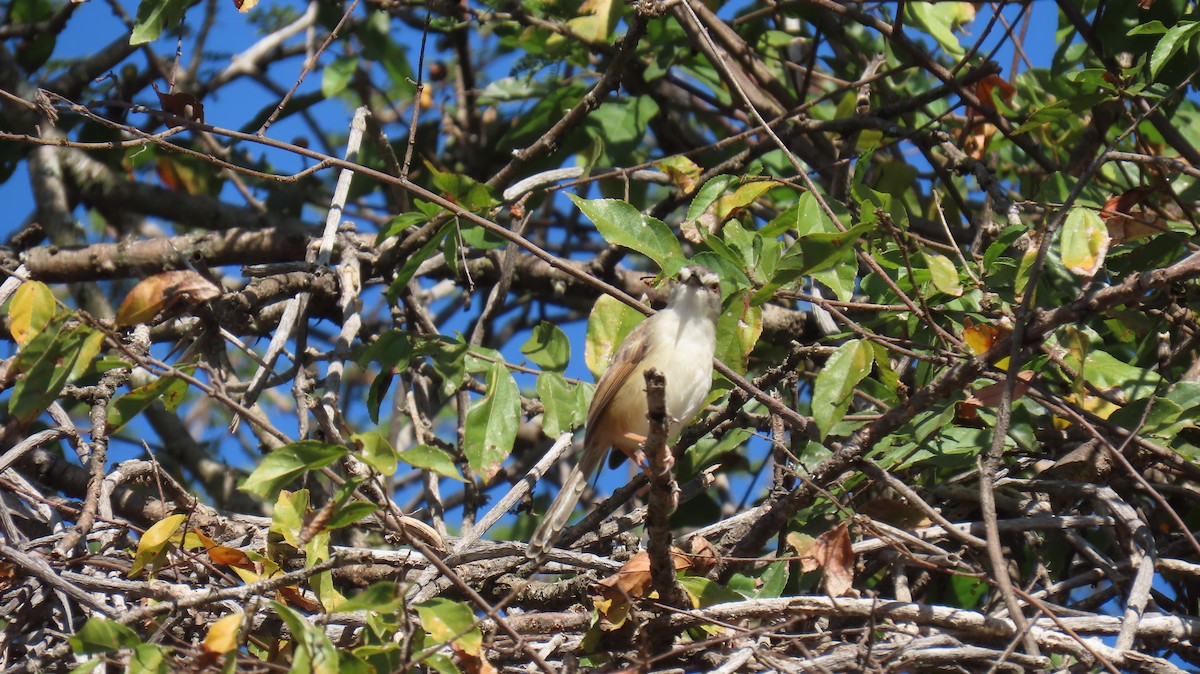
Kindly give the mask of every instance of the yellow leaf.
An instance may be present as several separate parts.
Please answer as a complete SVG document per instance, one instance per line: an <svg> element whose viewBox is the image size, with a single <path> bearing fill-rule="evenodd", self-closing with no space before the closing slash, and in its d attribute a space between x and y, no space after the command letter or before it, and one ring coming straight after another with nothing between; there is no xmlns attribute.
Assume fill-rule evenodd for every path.
<svg viewBox="0 0 1200 674"><path fill-rule="evenodd" d="M681 189L685 195L692 193L702 172L699 166L686 156L675 155L656 162L655 166L668 175L672 183Z"/></svg>
<svg viewBox="0 0 1200 674"><path fill-rule="evenodd" d="M156 523L145 532L139 541L134 561L127 577L135 577L145 566L150 566L153 571L160 564L166 553L166 545L176 533L187 517L185 514L174 514Z"/></svg>
<svg viewBox="0 0 1200 674"><path fill-rule="evenodd" d="M56 312L57 308L52 291L43 283L30 280L17 288L9 305L10 333L19 346L23 346L27 343L47 325Z"/></svg>
<svg viewBox="0 0 1200 674"><path fill-rule="evenodd" d="M204 640L203 645L204 650L210 653L221 655L231 652L238 647L238 635L243 616L242 612L236 612L223 617L212 624Z"/></svg>
<svg viewBox="0 0 1200 674"><path fill-rule="evenodd" d="M145 531L139 542L137 552L140 556L144 552L161 549L178 530L188 516L184 514L174 514L156 523Z"/></svg>

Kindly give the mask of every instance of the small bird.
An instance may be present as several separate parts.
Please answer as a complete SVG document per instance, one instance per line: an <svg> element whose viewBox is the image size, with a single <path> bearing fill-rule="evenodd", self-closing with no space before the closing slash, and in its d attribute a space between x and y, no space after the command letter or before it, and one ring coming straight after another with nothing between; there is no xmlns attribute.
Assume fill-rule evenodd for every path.
<svg viewBox="0 0 1200 674"><path fill-rule="evenodd" d="M589 480L610 448L614 448L643 465L642 447L649 431L648 410L644 372L652 367L665 375L665 400L669 426L668 437L672 438L699 413L711 388L712 368L716 339L716 322L721 310L721 298L718 275L704 267L692 266L683 269L669 296L667 307L637 325L622 342L610 366L599 380L588 412L583 457L573 469L533 535L527 553L530 558L538 559L550 550L569 519Z"/></svg>

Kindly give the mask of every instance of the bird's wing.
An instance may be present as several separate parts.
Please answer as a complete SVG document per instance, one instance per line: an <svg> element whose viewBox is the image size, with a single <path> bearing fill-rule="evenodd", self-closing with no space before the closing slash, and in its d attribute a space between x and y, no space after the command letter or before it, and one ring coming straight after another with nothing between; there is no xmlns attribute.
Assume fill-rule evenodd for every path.
<svg viewBox="0 0 1200 674"><path fill-rule="evenodd" d="M612 363L602 376L597 384L587 417L587 430L594 429L594 423L606 410L618 392L639 364L643 361L650 346L647 327L655 317L651 317L640 323L632 330L622 343L614 357Z"/></svg>

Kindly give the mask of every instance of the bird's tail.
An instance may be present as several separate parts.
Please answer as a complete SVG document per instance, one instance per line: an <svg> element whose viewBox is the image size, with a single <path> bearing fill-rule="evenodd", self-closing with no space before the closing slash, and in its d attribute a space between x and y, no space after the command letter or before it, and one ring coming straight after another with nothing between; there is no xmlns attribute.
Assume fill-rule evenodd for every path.
<svg viewBox="0 0 1200 674"><path fill-rule="evenodd" d="M542 559L553 547L558 537L568 522L592 475L598 468L608 448L597 442L590 442L585 436L583 456L564 482L561 490L543 516L529 543L526 553L530 559Z"/></svg>

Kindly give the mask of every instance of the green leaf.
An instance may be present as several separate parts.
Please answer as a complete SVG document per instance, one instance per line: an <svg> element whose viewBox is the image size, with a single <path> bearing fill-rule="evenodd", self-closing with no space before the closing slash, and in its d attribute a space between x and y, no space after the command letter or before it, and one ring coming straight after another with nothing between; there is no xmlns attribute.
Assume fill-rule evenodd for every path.
<svg viewBox="0 0 1200 674"><path fill-rule="evenodd" d="M388 300L394 303L406 287L422 263L431 257L444 240L454 229L453 223L448 222L415 253L407 259L389 287L387 294Z"/></svg>
<svg viewBox="0 0 1200 674"><path fill-rule="evenodd" d="M476 212L492 208L500 203L493 188L477 181L466 175L440 171L427 160L424 164L431 175L434 186L442 191L444 195L470 211Z"/></svg>
<svg viewBox="0 0 1200 674"><path fill-rule="evenodd" d="M71 636L69 640L75 654L86 655L97 653L111 652L124 648L133 648L142 643L137 634L123 624L110 620L93 617L88 619L78 632Z"/></svg>
<svg viewBox="0 0 1200 674"><path fill-rule="evenodd" d="M781 596L786 586L789 577L788 562L777 562L768 565L760 577L761 584L753 598L776 598Z"/></svg>
<svg viewBox="0 0 1200 674"><path fill-rule="evenodd" d="M1026 290L1038 252L1036 246L1030 246L1025 251L1019 264L1016 276L1014 280L1014 289L1017 294L1023 294Z"/></svg>
<svg viewBox="0 0 1200 674"><path fill-rule="evenodd" d="M340 674L338 652L321 627L280 602L271 601L270 606L285 623L292 635L295 647L291 671L309 674Z"/></svg>
<svg viewBox="0 0 1200 674"><path fill-rule="evenodd" d="M709 179L701 188L693 199L686 216L686 222L694 222L702 215L733 185L737 184L739 178L735 176L722 174Z"/></svg>
<svg viewBox="0 0 1200 674"><path fill-rule="evenodd" d="M362 366L372 362L379 363L381 372L373 378L367 394L367 409L372 422L378 423L380 406L389 389L396 371L407 367L413 355L413 344L408 334L399 330L388 330L358 355L356 362Z"/></svg>
<svg viewBox="0 0 1200 674"><path fill-rule="evenodd" d="M173 377L161 377L151 383L136 389L114 400L108 409L107 418L107 429L110 434L117 432L131 420L150 406L156 400L167 397L170 392L176 407L183 394L187 390L188 384L185 380Z"/></svg>
<svg viewBox="0 0 1200 674"><path fill-rule="evenodd" d="M464 446L464 450L471 467L486 480L490 480L511 452L521 418L521 411L519 390L508 368L501 363L493 363L487 377L488 393L470 408L467 413Z"/></svg>
<svg viewBox="0 0 1200 674"><path fill-rule="evenodd" d="M530 337L520 350L534 362L544 369L562 373L570 361L570 343L564 332L558 326L543 320L534 329Z"/></svg>
<svg viewBox="0 0 1200 674"><path fill-rule="evenodd" d="M463 382L466 375L466 366L465 359L470 346L459 336L455 340L443 339L438 339L427 342L421 346L421 353L428 355L435 372L442 378L441 392L443 396L449 397L456 393Z"/></svg>
<svg viewBox="0 0 1200 674"><path fill-rule="evenodd" d="M1061 245L1061 258L1063 263L1072 273L1084 278L1092 278L1103 265L1110 243L1110 238L1106 224L1094 210L1082 207L1074 207L1067 216L1063 226Z"/></svg>
<svg viewBox="0 0 1200 674"><path fill-rule="evenodd" d="M404 597L396 583L388 581L375 582L364 590L337 607L337 612L370 611L386 613L402 608L405 604Z"/></svg>
<svg viewBox="0 0 1200 674"><path fill-rule="evenodd" d="M376 238L375 242L377 246L381 244L387 239L397 235L414 225L418 225L427 222L429 218L426 214L414 211L398 215L392 218L387 225L382 228Z"/></svg>
<svg viewBox="0 0 1200 674"><path fill-rule="evenodd" d="M379 508L374 504L361 501L348 503L336 509L334 516L326 523L324 529L329 531L345 527L354 524L373 513Z"/></svg>
<svg viewBox="0 0 1200 674"><path fill-rule="evenodd" d="M136 17L135 24L130 37L130 45L134 46L154 41L161 35L165 27L178 25L189 4L189 0L141 0Z"/></svg>
<svg viewBox="0 0 1200 674"><path fill-rule="evenodd" d="M988 583L982 579L969 576L955 574L950 577L951 589L955 597L955 606L961 607L965 610L970 610L977 606L990 589Z"/></svg>
<svg viewBox="0 0 1200 674"><path fill-rule="evenodd" d="M241 490L266 498L273 498L283 486L307 471L326 467L347 453L348 448L310 440L304 440L280 447L267 455L240 487Z"/></svg>
<svg viewBox="0 0 1200 674"><path fill-rule="evenodd" d="M1156 46L1151 55L1150 62L1151 78L1155 79L1162 68L1179 50L1185 47L1190 39L1195 36L1200 28L1198 22L1183 21L1167 31Z"/></svg>
<svg viewBox="0 0 1200 674"><path fill-rule="evenodd" d="M674 276L684 265L685 259L679 242L669 227L659 220L642 214L634 207L626 202L613 199L586 200L572 194L567 195L597 227L603 237L611 243L629 248L644 255L657 263L665 276Z"/></svg>
<svg viewBox="0 0 1200 674"><path fill-rule="evenodd" d="M717 604L733 602L744 601L745 597L737 592L704 577L683 575L678 578L679 583L692 600L694 606L702 608Z"/></svg>
<svg viewBox="0 0 1200 674"><path fill-rule="evenodd" d="M432 471L440 475L462 482L466 482L461 475L453 458L443 450L433 446L422 444L400 452L398 456L399 460L419 469Z"/></svg>
<svg viewBox="0 0 1200 674"><path fill-rule="evenodd" d="M14 373L23 371L24 375L15 385L9 403L9 412L23 423L30 422L43 412L58 396L64 386L75 376L82 373L98 351L103 338L96 339L96 331L85 325L65 326L70 314L64 313L58 315L50 322L19 351L14 363Z"/></svg>
<svg viewBox="0 0 1200 674"><path fill-rule="evenodd" d="M375 430L351 435L351 439L361 450L359 458L381 474L386 477L394 474L397 466L397 453L383 434Z"/></svg>
<svg viewBox="0 0 1200 674"><path fill-rule="evenodd" d="M482 644L482 635L476 623L474 615L469 606L462 603L440 598L435 598L415 606L423 627L437 643L448 644L452 643L462 646L465 651L473 647L477 650Z"/></svg>
<svg viewBox="0 0 1200 674"><path fill-rule="evenodd" d="M134 648L126 668L126 674L166 674L170 672L167 647L153 644L140 644Z"/></svg>
<svg viewBox="0 0 1200 674"><path fill-rule="evenodd" d="M932 36L951 56L960 56L965 53L953 31L961 24L973 17L974 11L970 9L970 17L965 15L963 6L969 3L947 2L932 3L919 1L905 3L904 10L911 24Z"/></svg>
<svg viewBox="0 0 1200 674"><path fill-rule="evenodd" d="M812 407L813 415L822 439L842 419L849 407L855 386L870 372L873 361L873 351L868 343L856 339L851 340L840 346L828 360L817 377L812 394Z"/></svg>
<svg viewBox="0 0 1200 674"><path fill-rule="evenodd" d="M310 493L308 489L301 489L294 492L281 489L272 509L272 523L269 528L270 532L280 535L287 544L297 549L301 547L299 536L309 512Z"/></svg>
<svg viewBox="0 0 1200 674"><path fill-rule="evenodd" d="M535 387L544 409L542 420L543 430L548 437L554 438L581 425L586 408L579 408L577 399L571 387L559 372L545 371L539 375Z"/></svg>
<svg viewBox="0 0 1200 674"><path fill-rule="evenodd" d="M953 262L947 257L938 253L924 249L921 252L929 268L934 286L941 292L954 297L960 297L964 291L959 278L959 273Z"/></svg>
<svg viewBox="0 0 1200 674"><path fill-rule="evenodd" d="M1074 112L1070 101L1064 99L1045 106L1040 107L1034 110L1027 120L1014 130L1014 134L1022 134L1058 120L1073 116Z"/></svg>
<svg viewBox="0 0 1200 674"><path fill-rule="evenodd" d="M750 306L740 301L733 301L718 318L716 357L740 373L745 373L750 354L757 344L763 328L762 310L761 306Z"/></svg>
<svg viewBox="0 0 1200 674"><path fill-rule="evenodd" d="M585 347L585 361L594 376L598 379L608 367L620 344L633 328L646 318L639 311L608 295L602 295L593 306L588 323Z"/></svg>
<svg viewBox="0 0 1200 674"><path fill-rule="evenodd" d="M1141 35L1164 34L1168 30L1160 20L1152 20L1152 21L1136 26L1128 31L1127 36Z"/></svg>
<svg viewBox="0 0 1200 674"><path fill-rule="evenodd" d="M321 88L322 94L327 98L333 98L342 92L348 85L358 67L359 60L357 56L341 56L326 66L323 70Z"/></svg>

